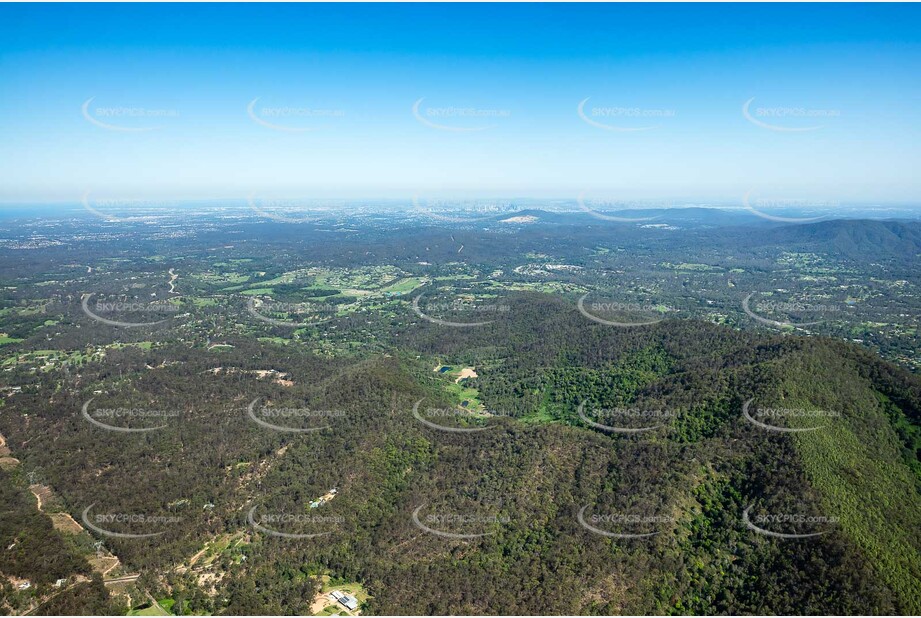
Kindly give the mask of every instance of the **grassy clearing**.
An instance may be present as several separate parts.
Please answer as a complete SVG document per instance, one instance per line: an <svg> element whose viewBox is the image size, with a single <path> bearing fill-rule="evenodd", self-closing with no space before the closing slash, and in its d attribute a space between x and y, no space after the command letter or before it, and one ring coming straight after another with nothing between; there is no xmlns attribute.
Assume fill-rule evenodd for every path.
<svg viewBox="0 0 921 618"><path fill-rule="evenodd" d="M190 299L193 304L197 307L206 307L217 306L219 303L217 299L211 298L198 297L194 297Z"/></svg>
<svg viewBox="0 0 921 618"><path fill-rule="evenodd" d="M271 337L257 337L258 341L265 343L270 343L280 345L288 345L292 340L276 336Z"/></svg>
<svg viewBox="0 0 921 618"><path fill-rule="evenodd" d="M422 285L422 281L421 278L412 277L403 279L383 288L381 291L386 294L405 294L413 290Z"/></svg>
<svg viewBox="0 0 921 618"><path fill-rule="evenodd" d="M244 534L241 532L233 534L224 534L206 542L202 551L196 554L194 562L189 566L209 566L225 552L240 546L244 539Z"/></svg>
<svg viewBox="0 0 921 618"><path fill-rule="evenodd" d="M481 411L485 408L479 398L479 393L477 389L466 387L463 383L459 384L452 382L446 385L445 390L450 393L459 406L465 401L469 402L465 408L473 412L477 411Z"/></svg>
<svg viewBox="0 0 921 618"><path fill-rule="evenodd" d="M320 600L323 599L323 607L313 614L317 616L346 615L358 615L362 606L370 597L362 584L357 582L351 582L332 578L328 575L321 576L321 585L320 592L315 599L314 609L321 605ZM360 609L356 612L350 612L343 606L338 603L327 598L327 594L335 590L354 596L358 601Z"/></svg>

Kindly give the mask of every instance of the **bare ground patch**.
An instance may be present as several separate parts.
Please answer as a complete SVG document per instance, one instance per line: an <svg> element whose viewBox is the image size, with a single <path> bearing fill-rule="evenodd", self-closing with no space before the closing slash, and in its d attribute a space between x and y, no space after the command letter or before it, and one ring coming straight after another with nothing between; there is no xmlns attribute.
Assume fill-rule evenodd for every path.
<svg viewBox="0 0 921 618"><path fill-rule="evenodd" d="M70 534L79 534L85 529L77 522L73 518L70 514L59 512L50 514L50 515L54 528L62 532Z"/></svg>

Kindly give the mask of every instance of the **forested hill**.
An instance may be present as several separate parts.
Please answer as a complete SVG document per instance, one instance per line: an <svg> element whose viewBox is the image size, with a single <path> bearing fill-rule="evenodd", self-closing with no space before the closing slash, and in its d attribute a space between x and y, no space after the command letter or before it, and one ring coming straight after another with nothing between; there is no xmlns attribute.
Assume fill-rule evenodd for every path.
<svg viewBox="0 0 921 618"><path fill-rule="evenodd" d="M786 243L789 247L817 247L835 254L864 259L868 255L889 259L894 258L907 261L916 260L921 250L921 224L916 222L902 221L849 220L843 219L786 226L767 231L753 239L754 244Z"/></svg>
<svg viewBox="0 0 921 618"><path fill-rule="evenodd" d="M918 378L851 345L821 338L767 337L702 322L667 320L644 327L620 328L593 323L557 297L521 293L505 298L510 310L480 328L449 328L422 320L393 329L374 354L322 358L286 345L229 337L220 349L172 344L154 348L127 345L83 366L79 374L37 376L4 406L0 429L25 470L37 470L77 522L91 505L95 513L154 513L165 518L154 528L116 522L108 526L124 533L157 533L145 538L105 537L105 545L149 589L180 598L190 611L225 613L308 613L321 573L362 583L370 596L364 611L377 614L662 613L852 614L921 612L921 429L921 385ZM90 399L101 408L133 405L179 412L155 431L128 435L102 430L82 417L81 407ZM246 408L255 399L269 407L327 410L322 419L270 418L276 424L305 422L319 430L296 433L272 430L253 422ZM236 558L220 558L221 581L202 583L188 563L210 540L234 537ZM308 504L336 487L336 498L312 510ZM275 536L265 530L322 537Z"/></svg>

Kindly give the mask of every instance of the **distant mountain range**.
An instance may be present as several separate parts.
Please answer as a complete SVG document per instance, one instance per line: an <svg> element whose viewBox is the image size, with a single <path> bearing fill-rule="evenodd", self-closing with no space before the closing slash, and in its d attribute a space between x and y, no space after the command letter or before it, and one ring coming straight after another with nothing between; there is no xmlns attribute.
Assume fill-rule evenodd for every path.
<svg viewBox="0 0 921 618"><path fill-rule="evenodd" d="M744 209L727 209L700 207L660 208L563 212L532 208L487 215L470 215L469 223L497 222L520 217L535 217L536 223L574 225L582 225L595 223L622 224L668 224L688 228L751 225L779 227L826 223L838 221L899 221L912 222L914 218L883 218L867 216L840 218L831 218L815 221L814 217L784 213L789 220L772 219ZM451 219L460 223L464 222L464 210L449 215ZM798 223L797 218L803 219ZM448 219L447 213L443 216Z"/></svg>

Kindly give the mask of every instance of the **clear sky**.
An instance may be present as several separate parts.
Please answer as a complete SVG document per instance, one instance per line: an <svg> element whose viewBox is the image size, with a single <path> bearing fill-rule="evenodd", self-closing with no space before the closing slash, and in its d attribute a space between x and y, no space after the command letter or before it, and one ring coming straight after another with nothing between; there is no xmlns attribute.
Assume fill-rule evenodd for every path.
<svg viewBox="0 0 921 618"><path fill-rule="evenodd" d="M581 192L637 198L736 199L748 191L817 199L918 202L921 190L921 5L521 5L216 5L2 5L0 12L0 202L78 201L84 193L148 199L265 196L400 197L418 195L574 197Z"/></svg>

